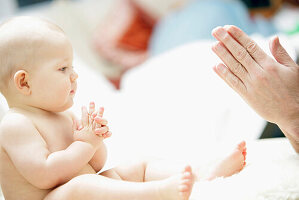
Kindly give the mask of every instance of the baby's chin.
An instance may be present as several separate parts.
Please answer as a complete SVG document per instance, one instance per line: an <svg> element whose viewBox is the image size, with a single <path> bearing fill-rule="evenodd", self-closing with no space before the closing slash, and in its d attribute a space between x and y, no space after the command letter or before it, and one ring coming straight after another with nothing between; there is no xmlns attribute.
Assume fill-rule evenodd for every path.
<svg viewBox="0 0 299 200"><path fill-rule="evenodd" d="M74 103L73 104L73 100L72 102L68 103L65 105L60 107L56 107L48 108L47 110L51 112L58 112L56 113L60 112L63 112L67 110L72 107Z"/></svg>

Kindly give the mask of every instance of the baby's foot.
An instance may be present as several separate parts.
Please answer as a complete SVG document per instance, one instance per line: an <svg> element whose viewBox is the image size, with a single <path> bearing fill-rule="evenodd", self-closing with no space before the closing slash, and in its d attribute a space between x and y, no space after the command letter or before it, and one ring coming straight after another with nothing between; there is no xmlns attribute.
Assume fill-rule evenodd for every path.
<svg viewBox="0 0 299 200"><path fill-rule="evenodd" d="M221 161L216 166L212 171L208 177L208 180L211 180L217 177L227 177L232 175L242 170L246 164L245 159L246 161L246 145L245 141L243 141L238 144L238 145L230 154Z"/></svg>
<svg viewBox="0 0 299 200"><path fill-rule="evenodd" d="M162 184L160 188L159 187L160 198L164 200L188 200L191 193L194 182L194 174L193 176L192 170L190 166L186 166L184 170L179 174L171 177L162 181Z"/></svg>

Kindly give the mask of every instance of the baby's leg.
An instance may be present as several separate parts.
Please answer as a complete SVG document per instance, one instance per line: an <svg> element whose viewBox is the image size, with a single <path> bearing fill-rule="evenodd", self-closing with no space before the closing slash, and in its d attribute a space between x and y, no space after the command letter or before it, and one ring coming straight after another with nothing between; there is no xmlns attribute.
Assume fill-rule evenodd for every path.
<svg viewBox="0 0 299 200"><path fill-rule="evenodd" d="M111 178L124 180L128 181L147 182L147 181L160 180L167 178L175 174L180 173L181 169L184 168L185 164L181 163L170 162L165 160L159 160L155 159L149 160L144 161L138 161L134 163L125 164L104 172L101 174ZM239 143L235 149L227 156L223 159L214 167L210 173L203 177L200 177L200 173L198 167L192 167L194 170L193 174L196 181L200 180L205 179L211 180L217 177L225 177L230 176L240 171L246 164L245 160L246 156L246 144L244 141Z"/></svg>
<svg viewBox="0 0 299 200"><path fill-rule="evenodd" d="M74 178L67 183L57 188L48 194L44 200L70 200L68 199L77 200L87 199L90 200L97 200L101 199L110 200L125 200L129 199L142 200L159 200L163 199L168 200L187 200L191 192L193 181L191 167L186 167L182 172L160 181L140 182L133 182L117 180L99 175L91 174L82 175Z"/></svg>
<svg viewBox="0 0 299 200"><path fill-rule="evenodd" d="M101 175L112 178L117 179L129 181L140 182L146 182L156 180L160 180L168 178L173 175L181 173L182 169L184 169L186 165L185 163L177 162L161 159L150 159L148 158L146 159L131 161L127 163L123 163L116 167L112 169L102 172Z"/></svg>

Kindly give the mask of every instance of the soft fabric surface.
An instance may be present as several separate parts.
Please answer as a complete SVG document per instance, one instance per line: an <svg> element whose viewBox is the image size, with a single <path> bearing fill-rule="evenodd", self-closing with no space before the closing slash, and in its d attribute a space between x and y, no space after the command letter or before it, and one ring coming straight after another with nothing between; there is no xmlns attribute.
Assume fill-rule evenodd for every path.
<svg viewBox="0 0 299 200"><path fill-rule="evenodd" d="M282 139L272 139L262 140L254 142L249 142L248 147L247 166L239 173L227 178L218 178L212 181L203 181L195 184L191 199L192 200L198 200L202 199L209 200L223 199L238 200L295 200L299 199L299 155L294 152L286 138Z"/></svg>

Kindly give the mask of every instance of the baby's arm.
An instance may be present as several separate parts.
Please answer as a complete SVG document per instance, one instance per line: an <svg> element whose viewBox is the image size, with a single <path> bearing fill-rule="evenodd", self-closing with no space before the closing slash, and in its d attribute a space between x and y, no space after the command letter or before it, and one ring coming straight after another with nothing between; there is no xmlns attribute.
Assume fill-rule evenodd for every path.
<svg viewBox="0 0 299 200"><path fill-rule="evenodd" d="M107 158L107 152L106 145L103 143L97 150L93 157L92 158L89 163L93 168L96 172L99 172L104 166L106 162Z"/></svg>
<svg viewBox="0 0 299 200"><path fill-rule="evenodd" d="M92 158L89 162L89 163L93 168L96 172L100 171L104 166L107 159L107 151L106 146L103 141L102 143L96 151ZM72 112L68 111L67 110L67 114L71 117L73 121L78 123L78 119L77 118ZM106 120L102 119L98 121L99 123L104 122L105 126L107 124ZM89 114L90 116L93 112L91 108L90 107L89 109ZM91 107L91 105L89 106ZM102 117L101 115L100 117ZM80 126L79 124L78 126Z"/></svg>
<svg viewBox="0 0 299 200"><path fill-rule="evenodd" d="M64 183L73 177L90 161L97 149L96 143L89 143L82 140L80 141L74 141L69 147L64 150L58 151L51 153L48 149L47 144L41 136L31 120L20 114L12 114L3 119L0 129L1 145L7 153L17 169L32 185L42 189L48 189ZM90 137L87 141L98 141L99 137L94 134L86 133L84 135Z"/></svg>
<svg viewBox="0 0 299 200"><path fill-rule="evenodd" d="M95 120L98 132L96 133L105 139L106 138L111 136L111 133L107 125L108 124L107 120L103 119L104 108L100 107L98 111L95 110L95 103L93 102L91 102L89 106L89 115ZM107 151L106 147L104 143L103 142L97 150L93 157L90 161L89 163L93 168L95 171L99 172L104 166L107 159Z"/></svg>

